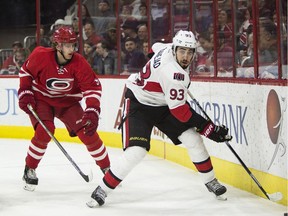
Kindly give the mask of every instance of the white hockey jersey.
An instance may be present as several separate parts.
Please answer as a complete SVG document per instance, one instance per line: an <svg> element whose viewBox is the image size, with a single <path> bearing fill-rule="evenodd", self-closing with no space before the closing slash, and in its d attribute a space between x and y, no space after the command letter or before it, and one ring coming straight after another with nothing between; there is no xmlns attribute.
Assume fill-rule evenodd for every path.
<svg viewBox="0 0 288 216"><path fill-rule="evenodd" d="M187 122L192 115L189 105L186 103L187 97L187 90L190 84L189 69L184 70L177 62L172 52L172 44L155 43L152 47L152 49L155 53L148 63L144 66L142 71L137 74L131 74L125 86L130 89L140 103L150 106L168 106L172 114L178 119L183 122Z"/></svg>

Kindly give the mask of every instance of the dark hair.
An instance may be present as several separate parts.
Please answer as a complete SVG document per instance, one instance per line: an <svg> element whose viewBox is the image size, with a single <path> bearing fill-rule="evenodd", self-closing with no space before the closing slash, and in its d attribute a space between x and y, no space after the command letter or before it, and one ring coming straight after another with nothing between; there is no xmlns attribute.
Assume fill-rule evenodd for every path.
<svg viewBox="0 0 288 216"><path fill-rule="evenodd" d="M82 4L82 7L83 5L86 11L86 17L89 17L90 19L91 16L87 6L85 5L87 4Z"/></svg>
<svg viewBox="0 0 288 216"><path fill-rule="evenodd" d="M125 43L129 41L131 41L135 43L136 43L136 40L134 38L130 37L126 37L125 39Z"/></svg>
<svg viewBox="0 0 288 216"><path fill-rule="evenodd" d="M103 39L99 42L97 43L101 43L101 47L104 49L107 49L108 51L109 47L108 42L105 40Z"/></svg>
<svg viewBox="0 0 288 216"><path fill-rule="evenodd" d="M89 19L87 19L84 25L88 24L92 24L90 25L94 28L92 29L95 29L95 26L93 20Z"/></svg>
<svg viewBox="0 0 288 216"><path fill-rule="evenodd" d="M274 25L273 21L268 18L264 17L260 18L262 17L259 18L259 23L261 27L263 27L265 31L271 34L271 36L276 37L277 35L277 28L275 24Z"/></svg>
<svg viewBox="0 0 288 216"><path fill-rule="evenodd" d="M203 32L198 35L198 41L201 37L202 38L205 40L210 42L211 41L210 32L206 31L208 32Z"/></svg>
<svg viewBox="0 0 288 216"><path fill-rule="evenodd" d="M100 3L106 3L109 7L110 5L109 1L105 0L101 0L97 3L99 4Z"/></svg>
<svg viewBox="0 0 288 216"><path fill-rule="evenodd" d="M139 7L139 8L144 7L147 9L147 7L146 3L142 2Z"/></svg>

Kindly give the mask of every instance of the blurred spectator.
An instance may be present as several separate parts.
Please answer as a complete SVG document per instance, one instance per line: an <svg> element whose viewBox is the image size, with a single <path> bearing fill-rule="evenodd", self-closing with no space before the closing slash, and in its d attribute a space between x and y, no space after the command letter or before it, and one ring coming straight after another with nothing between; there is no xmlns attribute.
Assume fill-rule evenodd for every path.
<svg viewBox="0 0 288 216"><path fill-rule="evenodd" d="M232 31L231 14L231 10L228 10L220 9L218 15L218 31L223 32L224 38L225 36L226 43L230 43L231 46Z"/></svg>
<svg viewBox="0 0 288 216"><path fill-rule="evenodd" d="M87 42L84 42L83 47L83 55L84 57L88 62L91 66L92 67L93 67L93 63L95 55L95 45L94 47L93 43L89 42L85 41Z"/></svg>
<svg viewBox="0 0 288 216"><path fill-rule="evenodd" d="M277 38L277 28L273 21L267 18L260 18L259 25L259 38L258 42L259 54L258 52L259 58L259 76L262 78L277 78L278 76L278 69L277 65L278 59Z"/></svg>
<svg viewBox="0 0 288 216"><path fill-rule="evenodd" d="M208 32L203 32L198 35L198 39L200 46L202 49L201 53L197 47L197 54L196 67L195 72L199 74L199 76L201 72L202 74L200 75L204 75L203 72L213 72L213 70L210 70L210 67L213 67L213 49L214 45L211 41L211 37L214 37ZM205 74L208 75L210 74Z"/></svg>
<svg viewBox="0 0 288 216"><path fill-rule="evenodd" d="M79 18L78 17L74 17L72 21L72 28L79 39L80 34L79 36Z"/></svg>
<svg viewBox="0 0 288 216"><path fill-rule="evenodd" d="M283 25L280 25L281 30L283 35L286 35L287 33L287 25L286 27L287 23L287 17L285 16L281 16L280 14L280 18L282 18L282 22L281 24ZM273 21L276 26L277 26L277 16L276 11L274 11L273 16Z"/></svg>
<svg viewBox="0 0 288 216"><path fill-rule="evenodd" d="M214 26L213 22L210 22L208 25L208 32L213 35L214 33Z"/></svg>
<svg viewBox="0 0 288 216"><path fill-rule="evenodd" d="M218 32L218 41L217 46L218 44L217 54L217 58L218 76L221 77L231 77L234 63L232 56L233 56L233 50L229 43L227 43L227 37L226 37L224 32Z"/></svg>
<svg viewBox="0 0 288 216"><path fill-rule="evenodd" d="M149 51L149 45L147 40L144 40L142 43L142 51L145 56L145 61L148 62L150 58L148 57Z"/></svg>
<svg viewBox="0 0 288 216"><path fill-rule="evenodd" d="M210 24L214 25L213 24L212 13L212 5L208 4L198 3L196 9L196 17L195 15L196 20L195 25L196 23L196 31L199 32L204 32L208 30Z"/></svg>
<svg viewBox="0 0 288 216"><path fill-rule="evenodd" d="M1 75L16 75L18 74L21 67L24 62L28 56L26 50L22 48L15 50L15 52L12 57L12 61L5 61L3 64L2 68L0 72Z"/></svg>
<svg viewBox="0 0 288 216"><path fill-rule="evenodd" d="M135 43L136 43L136 48L139 49L140 44L140 40L137 33L137 22L131 20L127 20L123 23L122 27L123 31L121 42L121 47L123 52L123 49L125 53L125 42L126 38L133 38Z"/></svg>
<svg viewBox="0 0 288 216"><path fill-rule="evenodd" d="M141 19L146 18L147 20L147 7L146 3L141 3L139 6L139 15L143 18Z"/></svg>
<svg viewBox="0 0 288 216"><path fill-rule="evenodd" d="M107 48L110 50L117 50L117 42L116 27L115 23L110 23L110 24L107 29L106 32L102 33L102 37L107 43Z"/></svg>
<svg viewBox="0 0 288 216"><path fill-rule="evenodd" d="M13 54L6 59L5 60L2 65L2 69L6 69L9 68L9 65L15 65L14 61L15 59L15 55L16 51L23 49L25 50L27 57L30 53L29 50L23 48L23 44L19 41L14 41L12 45Z"/></svg>
<svg viewBox="0 0 288 216"><path fill-rule="evenodd" d="M168 15L169 11L169 5L170 7L168 0L152 0L151 7L151 12L152 24L151 22L152 28L152 37L153 41L165 41L169 35L169 22L170 20Z"/></svg>
<svg viewBox="0 0 288 216"><path fill-rule="evenodd" d="M85 42L90 42L94 45L96 46L97 43L102 40L101 36L97 35L97 33L96 33L93 21L87 21L85 25L84 24L84 29L87 39L86 38Z"/></svg>
<svg viewBox="0 0 288 216"><path fill-rule="evenodd" d="M174 14L177 15L181 15L188 16L189 14L189 7L186 6L189 5L189 0L176 0L175 3Z"/></svg>
<svg viewBox="0 0 288 216"><path fill-rule="evenodd" d="M125 41L125 46L126 52L124 60L124 73L121 74L123 74L139 72L146 63L145 57L142 51L137 50L137 47L135 39L133 38L128 37Z"/></svg>
<svg viewBox="0 0 288 216"><path fill-rule="evenodd" d="M49 47L51 43L50 39L46 36L45 35L45 31L43 26L40 26L40 36L39 34L40 40L40 46L47 47ZM37 42L35 37L35 41L34 43L30 45L28 49L29 49L30 53L34 50L37 45ZM38 36L36 35L35 35L36 37Z"/></svg>
<svg viewBox="0 0 288 216"><path fill-rule="evenodd" d="M236 58L237 64L242 66L245 67L251 66L251 64L253 64L253 43L253 26L251 23L247 28L245 34L246 42L245 46L243 45L237 50L240 51L236 53Z"/></svg>
<svg viewBox="0 0 288 216"><path fill-rule="evenodd" d="M86 40L87 40L87 37L84 27L85 26L87 22L92 23L94 22L92 21L90 13L86 5L87 4L82 4L81 9L82 20L83 34L83 39ZM94 27L94 24L93 25Z"/></svg>
<svg viewBox="0 0 288 216"><path fill-rule="evenodd" d="M115 61L115 57L114 52L110 51L107 46L107 42L103 40L96 44L96 50L97 56L94 58L93 67L95 70L97 74L108 75L115 74L115 66L116 68Z"/></svg>
<svg viewBox="0 0 288 216"><path fill-rule="evenodd" d="M135 17L135 16L139 16L140 14L139 6L143 3L142 2L141 0L133 0L130 4L129 6L133 9L132 10L131 14Z"/></svg>
<svg viewBox="0 0 288 216"><path fill-rule="evenodd" d="M245 50L240 51L240 63L241 67L238 67L237 70L237 77L254 78L254 61L253 42L253 34L252 29L251 31L247 31L247 50L243 51Z"/></svg>
<svg viewBox="0 0 288 216"><path fill-rule="evenodd" d="M275 0L258 0L259 13L259 17L263 17L272 18L272 14L275 9L275 4L276 6Z"/></svg>
<svg viewBox="0 0 288 216"><path fill-rule="evenodd" d="M239 37L240 41L240 47L247 48L247 30L250 25L252 25L252 13L251 9L246 9L244 13L245 13L244 15L245 19L241 25L239 29L239 32L238 32L240 39Z"/></svg>
<svg viewBox="0 0 288 216"><path fill-rule="evenodd" d="M100 17L113 17L114 15L113 11L111 11L111 9L109 1L105 0L100 0L98 3L98 13Z"/></svg>
<svg viewBox="0 0 288 216"><path fill-rule="evenodd" d="M136 22L137 21L135 17L133 16L132 15L132 9L133 9L129 4L126 4L122 5L121 13L120 14L120 18L122 22L123 25L126 21L132 21Z"/></svg>
<svg viewBox="0 0 288 216"><path fill-rule="evenodd" d="M82 19L82 23L83 27L88 21L91 21L91 16L87 6L85 5L87 4L82 4L81 11Z"/></svg>
<svg viewBox="0 0 288 216"><path fill-rule="evenodd" d="M148 29L146 25L144 24L139 26L138 25L138 30L137 34L139 39L139 48L141 51L142 47L144 41L148 41Z"/></svg>
<svg viewBox="0 0 288 216"><path fill-rule="evenodd" d="M146 3L141 3L139 6L139 14L133 14L132 12L133 16L134 17L137 19L139 25L140 24L147 24L147 7Z"/></svg>
<svg viewBox="0 0 288 216"><path fill-rule="evenodd" d="M241 66L244 67L249 67L250 65L250 67L254 65L254 61L253 46L254 48L253 43L253 32L251 32L248 34L247 43L247 48L246 50L241 52L240 54L241 62Z"/></svg>

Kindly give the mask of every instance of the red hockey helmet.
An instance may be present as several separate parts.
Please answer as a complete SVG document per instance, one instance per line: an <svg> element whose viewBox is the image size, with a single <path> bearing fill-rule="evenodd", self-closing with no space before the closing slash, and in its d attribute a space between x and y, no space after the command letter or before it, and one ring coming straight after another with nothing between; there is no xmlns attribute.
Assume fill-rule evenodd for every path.
<svg viewBox="0 0 288 216"><path fill-rule="evenodd" d="M75 33L72 29L71 27L61 27L55 31L53 35L53 42L62 43L76 43L77 41L77 37Z"/></svg>

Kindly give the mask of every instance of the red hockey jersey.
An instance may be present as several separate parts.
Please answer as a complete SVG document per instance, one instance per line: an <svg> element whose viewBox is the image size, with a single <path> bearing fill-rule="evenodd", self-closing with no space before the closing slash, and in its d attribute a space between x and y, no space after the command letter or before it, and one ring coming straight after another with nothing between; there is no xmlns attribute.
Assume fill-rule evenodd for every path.
<svg viewBox="0 0 288 216"><path fill-rule="evenodd" d="M86 105L92 107L100 107L100 101L102 90L101 83L92 69L84 57L77 53L74 54L70 62L62 66L57 64L56 57L56 50L50 48L46 48L39 46L30 55L23 65L19 73L20 81L20 89L28 89L33 90L36 101L39 100L45 101L52 106L59 107L66 107L78 102L84 98L86 101Z"/></svg>

